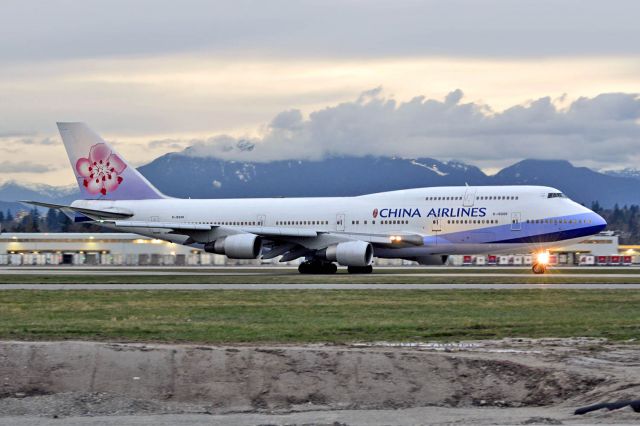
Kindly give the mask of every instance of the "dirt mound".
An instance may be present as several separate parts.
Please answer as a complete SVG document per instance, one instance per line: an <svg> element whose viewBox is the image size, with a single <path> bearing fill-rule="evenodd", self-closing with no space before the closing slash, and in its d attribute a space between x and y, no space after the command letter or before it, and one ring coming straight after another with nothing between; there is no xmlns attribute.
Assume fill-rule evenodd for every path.
<svg viewBox="0 0 640 426"><path fill-rule="evenodd" d="M42 401L52 394L90 395L118 395L146 408L144 401L163 401L167 403L196 404L207 412L254 411L289 411L319 409L391 409L428 406L457 407L491 406L496 407L540 406L564 402L571 398L592 392L605 378L529 361L526 356L476 352L438 352L409 348L358 348L321 346L299 347L219 347L184 345L113 344L84 342L5 342L0 344L0 375L5 402L0 401L0 411L18 413L7 405L9 401L16 407L15 399L37 394ZM163 411L152 404L144 412ZM182 407L176 406L170 412L182 411Z"/></svg>

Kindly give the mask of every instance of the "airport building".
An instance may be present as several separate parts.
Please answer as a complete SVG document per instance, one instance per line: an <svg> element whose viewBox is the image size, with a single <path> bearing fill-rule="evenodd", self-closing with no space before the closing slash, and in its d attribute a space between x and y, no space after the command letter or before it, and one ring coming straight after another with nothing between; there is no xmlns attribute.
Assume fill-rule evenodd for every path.
<svg viewBox="0 0 640 426"><path fill-rule="evenodd" d="M129 266L208 266L278 264L277 260L236 260L160 240L151 239L134 234L120 233L1 233L0 238L0 265L100 265ZM586 239L578 244L556 249L550 251L550 263L560 265L619 265L640 264L640 246L619 246L617 236L610 231ZM465 256L450 256L449 265L530 265L533 259L530 253ZM375 264L392 266L415 265L414 262L391 259L376 259ZM297 260L286 264L298 264Z"/></svg>
<svg viewBox="0 0 640 426"><path fill-rule="evenodd" d="M224 265L227 259L223 256L205 253L198 250L164 241L147 238L135 234L121 233L1 233L0 238L0 265L112 265L151 266L174 265L178 266L197 265Z"/></svg>

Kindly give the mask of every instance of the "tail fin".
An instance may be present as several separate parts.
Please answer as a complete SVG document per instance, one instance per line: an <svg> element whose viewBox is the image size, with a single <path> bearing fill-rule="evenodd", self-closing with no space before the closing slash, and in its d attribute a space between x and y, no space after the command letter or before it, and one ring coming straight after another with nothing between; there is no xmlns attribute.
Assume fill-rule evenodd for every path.
<svg viewBox="0 0 640 426"><path fill-rule="evenodd" d="M126 200L167 198L159 191L143 176L133 167L128 164L112 147L83 123L57 123L62 138L81 192L88 199Z"/></svg>

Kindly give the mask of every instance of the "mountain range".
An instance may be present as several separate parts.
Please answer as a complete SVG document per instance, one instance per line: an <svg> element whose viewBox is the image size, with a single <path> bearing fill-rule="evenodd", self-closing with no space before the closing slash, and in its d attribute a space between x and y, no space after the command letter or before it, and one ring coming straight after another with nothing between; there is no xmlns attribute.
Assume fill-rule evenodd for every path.
<svg viewBox="0 0 640 426"><path fill-rule="evenodd" d="M576 167L565 160L524 160L503 169L495 175L487 175L477 167L455 161L442 162L431 158L405 159L381 157L335 157L319 161L299 160L275 161L266 163L231 161L208 157L197 157L181 153L168 153L139 168L142 174L167 195L185 198L281 197L316 196L345 196L417 187L461 185L544 185L556 187L573 199L588 206L596 200L604 207L611 207L615 204L640 204L640 176L629 172L623 175L604 174L584 167ZM45 185L24 185L13 181L0 185L0 201L13 202L17 200L32 199L64 204L78 197L78 191L74 186L56 187Z"/></svg>
<svg viewBox="0 0 640 426"><path fill-rule="evenodd" d="M640 179L626 176L613 176L597 172L584 167L576 167L567 161L559 160L524 160L503 169L495 175L487 175L477 167L455 161L443 162L430 158L408 159L376 157L346 157L330 158L319 161L277 161L266 163L253 163L221 160L215 158L195 157L178 153L169 153L140 168L141 172L161 190L166 194L178 197L207 198L303 196L345 196L417 187L461 185L546 185L560 189L573 199L588 206L595 201L606 207L611 207L615 204L640 204Z"/></svg>
<svg viewBox="0 0 640 426"><path fill-rule="evenodd" d="M609 170L602 172L604 173L611 176L622 177L629 177L633 178L640 179L640 169L624 168L626 169L616 170Z"/></svg>

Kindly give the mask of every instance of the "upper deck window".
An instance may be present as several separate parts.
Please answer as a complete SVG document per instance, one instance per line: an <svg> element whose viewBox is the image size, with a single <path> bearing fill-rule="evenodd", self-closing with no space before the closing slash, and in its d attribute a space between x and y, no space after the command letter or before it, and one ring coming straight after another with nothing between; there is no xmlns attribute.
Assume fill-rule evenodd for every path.
<svg viewBox="0 0 640 426"><path fill-rule="evenodd" d="M566 198L566 196L562 193L548 193L548 197L546 198Z"/></svg>

